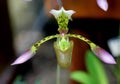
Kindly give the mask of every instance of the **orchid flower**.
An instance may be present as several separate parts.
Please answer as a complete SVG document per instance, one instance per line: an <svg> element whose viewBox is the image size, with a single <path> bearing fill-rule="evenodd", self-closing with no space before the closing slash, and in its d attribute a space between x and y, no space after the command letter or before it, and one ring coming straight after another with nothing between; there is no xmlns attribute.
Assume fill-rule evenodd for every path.
<svg viewBox="0 0 120 84"><path fill-rule="evenodd" d="M100 8L105 11L109 10L108 9L108 4L107 0L97 0L97 3Z"/></svg>
<svg viewBox="0 0 120 84"><path fill-rule="evenodd" d="M37 51L41 44L47 41L52 39L57 38L57 39L54 43L54 48L57 56L57 60L60 67L67 68L71 65L71 60L72 56L73 46L74 45L73 41L70 41L69 38L70 37L79 39L87 43L90 47L94 54L104 62L110 64L116 64L116 63L113 57L108 52L97 45L88 39L84 37L81 35L73 34L69 34L68 31L68 26L67 28L69 20L71 20L71 16L76 12L72 10L65 10L63 7L59 10L54 10L54 9L49 12L52 14L53 14L58 23L59 29L58 27L59 34L53 35L46 37L43 39L35 43L28 51L24 53L19 57L18 58L16 61L11 64L12 65L20 64L25 62L35 55Z"/></svg>

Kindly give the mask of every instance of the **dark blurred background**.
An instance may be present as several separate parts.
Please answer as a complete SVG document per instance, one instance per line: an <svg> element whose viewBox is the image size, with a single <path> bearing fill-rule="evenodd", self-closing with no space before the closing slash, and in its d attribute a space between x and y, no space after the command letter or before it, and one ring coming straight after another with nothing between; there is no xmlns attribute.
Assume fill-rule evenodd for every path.
<svg viewBox="0 0 120 84"><path fill-rule="evenodd" d="M23 84L24 82L28 84L39 84L39 79L41 83L42 84L47 84L49 81L49 84L55 84L56 65L57 63L53 47L53 43L54 39L42 45L37 54L37 55L25 63L21 64L22 65L10 66L10 65L19 55L30 47L33 43L42 38L48 35L50 35L58 33L57 30L58 25L57 25L56 21L49 13L50 10L54 8L54 9L58 9L58 5L57 0L35 0L31 1L27 0L0 0L0 54L0 84ZM120 1L118 0L108 0L109 6L108 11L104 11L98 7L95 0L62 0L63 5L65 9L69 9L74 10L77 12L72 16L73 20L69 23L68 27L70 28L70 33L75 33L80 34L88 38L95 43L99 45L111 53L108 47L107 42L107 41L113 37L114 37L118 36L120 15ZM62 72L62 76L63 84L68 83L73 84L77 84L77 82L70 80L69 81L68 73L77 70L86 70L84 62L84 56L85 52L89 49L89 46L83 42L72 38L73 39L75 43L74 47L73 54L72 64L69 70L63 70ZM15 79L20 76L21 78L19 79ZM15 81L18 80L18 82Z"/></svg>

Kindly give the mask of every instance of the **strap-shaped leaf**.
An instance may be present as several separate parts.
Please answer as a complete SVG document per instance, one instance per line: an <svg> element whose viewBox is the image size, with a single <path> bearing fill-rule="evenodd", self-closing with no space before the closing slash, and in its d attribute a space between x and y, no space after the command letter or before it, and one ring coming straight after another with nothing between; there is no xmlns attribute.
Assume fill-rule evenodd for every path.
<svg viewBox="0 0 120 84"><path fill-rule="evenodd" d="M92 77L96 83L97 84L109 84L108 81L107 76L105 72L104 67L103 68L102 64L96 57L92 52L88 51L86 54L86 63L87 69L89 72L89 73Z"/></svg>
<svg viewBox="0 0 120 84"><path fill-rule="evenodd" d="M91 80L92 77L91 77L86 73L82 71L76 71L72 73L71 73L70 77L72 77L70 78L80 83L87 84L93 84Z"/></svg>

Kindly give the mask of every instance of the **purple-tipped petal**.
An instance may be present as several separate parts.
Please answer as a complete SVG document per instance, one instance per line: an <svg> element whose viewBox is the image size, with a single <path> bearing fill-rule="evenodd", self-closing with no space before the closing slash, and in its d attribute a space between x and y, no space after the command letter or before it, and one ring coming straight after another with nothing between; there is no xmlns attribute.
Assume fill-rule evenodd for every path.
<svg viewBox="0 0 120 84"><path fill-rule="evenodd" d="M11 65L21 64L25 62L34 56L34 54L31 50L27 50L27 51L17 58Z"/></svg>
<svg viewBox="0 0 120 84"><path fill-rule="evenodd" d="M116 64L116 62L111 54L110 55L107 51L100 47L95 47L97 48L92 49L93 53L104 62L110 64Z"/></svg>
<svg viewBox="0 0 120 84"><path fill-rule="evenodd" d="M107 0L97 0L97 3L100 8L105 11L109 10L108 9L108 4Z"/></svg>

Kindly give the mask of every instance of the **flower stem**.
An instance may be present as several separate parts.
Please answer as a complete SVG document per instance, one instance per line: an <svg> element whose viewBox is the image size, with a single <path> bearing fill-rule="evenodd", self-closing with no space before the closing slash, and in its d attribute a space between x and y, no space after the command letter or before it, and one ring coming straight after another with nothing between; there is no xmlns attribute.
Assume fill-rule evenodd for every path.
<svg viewBox="0 0 120 84"><path fill-rule="evenodd" d="M57 1L59 8L60 10L62 6L62 1L61 0L57 0Z"/></svg>
<svg viewBox="0 0 120 84"><path fill-rule="evenodd" d="M60 67L57 63L57 75L56 84L60 84Z"/></svg>

